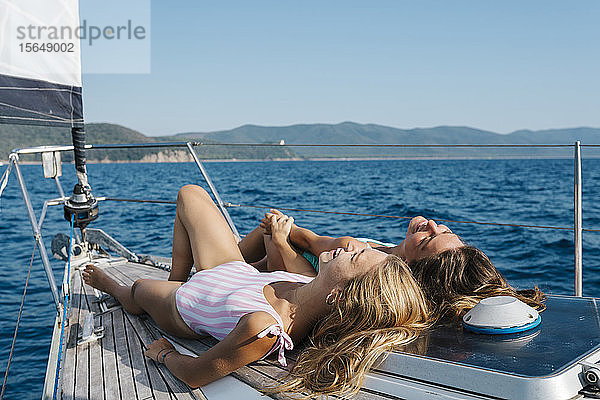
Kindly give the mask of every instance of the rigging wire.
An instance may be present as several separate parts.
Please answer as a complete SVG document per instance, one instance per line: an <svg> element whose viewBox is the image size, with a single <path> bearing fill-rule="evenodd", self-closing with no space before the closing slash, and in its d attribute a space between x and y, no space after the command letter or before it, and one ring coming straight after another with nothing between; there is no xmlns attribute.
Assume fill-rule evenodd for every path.
<svg viewBox="0 0 600 400"><path fill-rule="evenodd" d="M102 197L97 197L98 202L99 201L104 201L102 200L109 201L125 202L144 203L165 204L171 204L176 205L176 201L159 200L155 200L133 199L116 198Z"/></svg>
<svg viewBox="0 0 600 400"><path fill-rule="evenodd" d="M7 169L5 171L0 179L0 200L2 196L2 194L8 183L12 166L12 162L9 162Z"/></svg>
<svg viewBox="0 0 600 400"><path fill-rule="evenodd" d="M4 376L2 387L0 394L0 400L2 400L4 396L7 380L11 363L14 352L15 345L21 318L28 286L29 279L31 274L33 261L35 255L36 247L38 243L38 237L36 237L34 241L33 250L31 257L29 268L25 283L22 297L17 319L14 333L10 350L6 370Z"/></svg>
<svg viewBox="0 0 600 400"><path fill-rule="evenodd" d="M414 217L389 215L347 212L330 211L309 209L289 208L274 206L265 206L242 204L233 204L228 202L222 205L227 208L244 208L267 209L276 209L286 211L303 212L342 215L383 218L411 220ZM572 231L573 227L564 227L537 225L519 224L502 223L475 221L455 220L435 218L436 221L445 222L465 224L472 224L492 226L517 227L526 228L548 229ZM97 200L124 202L166 204L175 205L177 201L157 200L135 199L100 197ZM586 232L600 232L600 229L582 229Z"/></svg>

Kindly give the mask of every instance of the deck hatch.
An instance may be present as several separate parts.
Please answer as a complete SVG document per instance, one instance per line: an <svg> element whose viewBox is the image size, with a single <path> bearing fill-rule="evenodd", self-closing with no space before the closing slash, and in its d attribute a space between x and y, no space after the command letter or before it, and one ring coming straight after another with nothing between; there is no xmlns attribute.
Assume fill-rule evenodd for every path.
<svg viewBox="0 0 600 400"><path fill-rule="evenodd" d="M503 397L517 394L524 395L529 392L547 391L551 393L556 390L555 386L568 384L571 388L581 386L579 381L582 368L577 364L581 361L597 362L600 357L600 317L597 306L597 299L549 296L546 302L547 310L543 312L541 325L530 331L509 335L482 335L469 332L459 327L439 327L406 348L393 352L379 369L386 373L474 391L478 393ZM557 392L557 398L563 398Z"/></svg>

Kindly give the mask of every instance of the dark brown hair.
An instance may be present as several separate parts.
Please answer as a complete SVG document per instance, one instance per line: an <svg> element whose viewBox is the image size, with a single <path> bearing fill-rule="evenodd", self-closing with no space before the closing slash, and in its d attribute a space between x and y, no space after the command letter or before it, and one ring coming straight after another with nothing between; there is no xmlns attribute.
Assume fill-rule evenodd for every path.
<svg viewBox="0 0 600 400"><path fill-rule="evenodd" d="M421 286L432 310L441 319L456 319L461 317L482 299L493 296L502 295L512 296L541 311L546 308L542 302L545 298L543 294L537 287L526 290L517 290L511 287L485 254L477 248L472 246L464 246L448 250L410 263L410 267L414 276Z"/></svg>

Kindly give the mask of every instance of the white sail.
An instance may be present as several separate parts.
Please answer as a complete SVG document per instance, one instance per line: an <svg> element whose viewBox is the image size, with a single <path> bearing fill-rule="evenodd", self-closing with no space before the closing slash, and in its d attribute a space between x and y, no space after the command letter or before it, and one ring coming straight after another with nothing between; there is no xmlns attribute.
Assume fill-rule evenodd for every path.
<svg viewBox="0 0 600 400"><path fill-rule="evenodd" d="M0 0L0 123L79 127L83 125L83 117L81 93L81 69L79 8L77 0Z"/></svg>

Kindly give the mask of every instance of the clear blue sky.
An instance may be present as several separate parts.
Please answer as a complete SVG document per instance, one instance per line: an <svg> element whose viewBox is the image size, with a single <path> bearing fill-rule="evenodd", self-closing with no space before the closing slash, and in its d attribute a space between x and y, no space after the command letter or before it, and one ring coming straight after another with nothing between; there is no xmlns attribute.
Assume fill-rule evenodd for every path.
<svg viewBox="0 0 600 400"><path fill-rule="evenodd" d="M451 1L447 0L391 1L261 1L227 1L183 0L179 1L152 1L152 40L151 75L84 74L84 104L87 122L114 122L136 129L147 135L163 135L187 131L209 131L233 128L242 124L281 125L303 123L355 121L407 128L446 125L464 125L505 133L518 129L537 129L600 125L600 0L559 1Z"/></svg>

